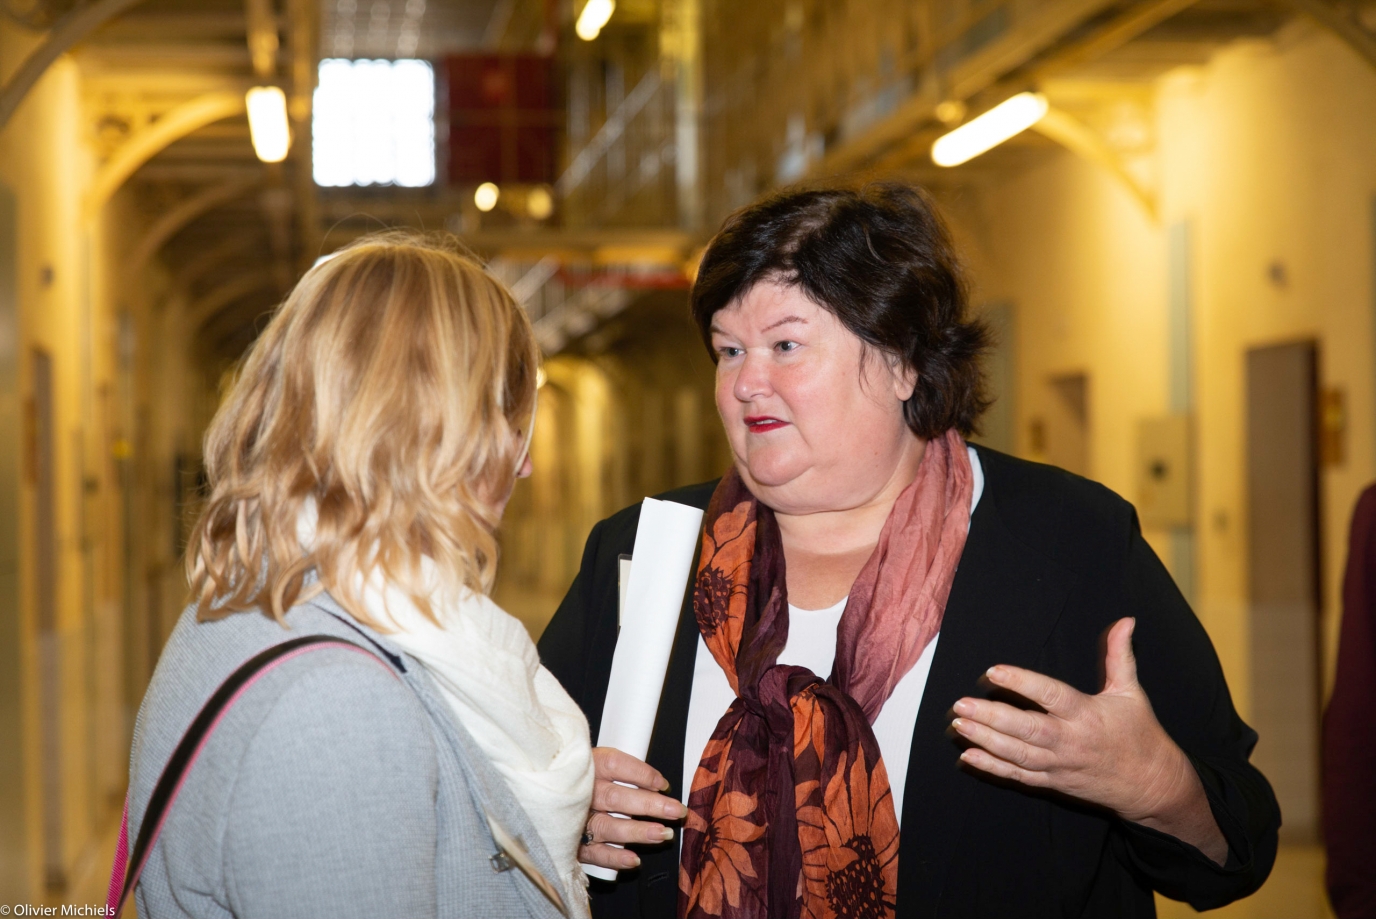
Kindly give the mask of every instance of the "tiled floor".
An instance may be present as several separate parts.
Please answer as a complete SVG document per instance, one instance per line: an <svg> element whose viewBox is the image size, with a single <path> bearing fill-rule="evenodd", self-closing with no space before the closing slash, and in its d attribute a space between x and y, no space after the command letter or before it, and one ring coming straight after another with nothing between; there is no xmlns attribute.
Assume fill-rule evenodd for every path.
<svg viewBox="0 0 1376 919"><path fill-rule="evenodd" d="M1199 913L1185 904L1157 897L1158 915L1163 919L1183 919L1196 916L1223 917L1230 919L1332 919L1334 914L1329 907L1323 885L1324 855L1320 846L1281 846L1275 866L1266 884L1254 895L1217 910Z"/></svg>

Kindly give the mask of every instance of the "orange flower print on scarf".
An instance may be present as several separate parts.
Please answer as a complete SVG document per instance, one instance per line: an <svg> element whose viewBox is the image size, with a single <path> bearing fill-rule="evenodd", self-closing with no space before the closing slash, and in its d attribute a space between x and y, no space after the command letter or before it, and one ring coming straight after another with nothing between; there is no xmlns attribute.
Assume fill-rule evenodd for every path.
<svg viewBox="0 0 1376 919"><path fill-rule="evenodd" d="M731 511L716 518L704 534L699 572L695 581L693 604L700 631L706 639L722 647L724 653L733 657L739 645L755 538L756 526L751 502L744 501ZM727 671L733 690L737 690L733 669Z"/></svg>
<svg viewBox="0 0 1376 919"><path fill-rule="evenodd" d="M721 916L723 912L740 910L746 898L753 896L753 882L758 880L748 846L763 835L765 828L750 821L758 808L758 800L739 791L720 796L714 803L710 824L694 811L688 814L687 825L703 836L706 859L700 873L700 880L688 905L689 912L698 909L709 916Z"/></svg>
<svg viewBox="0 0 1376 919"><path fill-rule="evenodd" d="M846 754L842 754L824 794L815 781L799 789L798 830L803 856L803 901L801 915L806 919L875 919L895 914L899 831L885 769L881 760L870 768L862 748L847 769Z"/></svg>

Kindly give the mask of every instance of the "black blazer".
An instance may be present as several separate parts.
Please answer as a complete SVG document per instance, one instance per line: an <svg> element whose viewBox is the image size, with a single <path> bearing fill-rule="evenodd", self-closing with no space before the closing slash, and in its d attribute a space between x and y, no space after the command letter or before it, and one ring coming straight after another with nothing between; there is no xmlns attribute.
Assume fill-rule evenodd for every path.
<svg viewBox="0 0 1376 919"><path fill-rule="evenodd" d="M1268 876L1276 853L1279 809L1267 780L1247 761L1258 736L1238 718L1210 639L1142 536L1133 507L1106 488L1060 470L977 448L986 481L949 599L936 652L916 722L902 814L897 909L898 917L955 916L1155 916L1153 889L1202 909L1215 908L1255 891ZM1091 694L1102 687L1103 634L1122 616L1136 616L1135 647L1141 681L1163 726L1194 762L1230 851L1227 865L1219 867L1191 845L1078 802L1003 783L960 766L949 708L960 696L985 692L979 677L992 665L1005 662L1049 674ZM596 739L617 635L617 557L632 550L640 507L635 505L597 524L588 540L579 574L539 643L541 658L585 711ZM698 635L689 596L685 601L647 759L671 782L670 796L681 797L685 730ZM678 840L641 851L642 865L613 885L593 881L593 910L596 917L674 917L678 882ZM715 482L666 493L666 499L706 508Z"/></svg>

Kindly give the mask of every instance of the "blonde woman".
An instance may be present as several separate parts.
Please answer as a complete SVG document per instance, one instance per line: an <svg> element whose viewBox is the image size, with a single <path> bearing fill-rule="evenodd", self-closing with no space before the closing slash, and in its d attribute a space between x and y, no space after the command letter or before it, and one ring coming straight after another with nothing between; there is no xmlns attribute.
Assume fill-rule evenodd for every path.
<svg viewBox="0 0 1376 919"><path fill-rule="evenodd" d="M185 773L148 851L134 896L141 917L586 916L587 902L575 854L588 812L594 776L586 720L539 660L522 626L487 598L497 563L496 529L516 477L528 475L538 356L529 322L507 292L476 263L439 241L387 234L359 241L307 273L255 344L205 439L210 495L187 554L193 597L164 650L139 716L132 755L129 838L139 836L161 776L185 766L174 752L197 722L214 722ZM244 663L288 640L321 638L246 681L219 715L197 717Z"/></svg>

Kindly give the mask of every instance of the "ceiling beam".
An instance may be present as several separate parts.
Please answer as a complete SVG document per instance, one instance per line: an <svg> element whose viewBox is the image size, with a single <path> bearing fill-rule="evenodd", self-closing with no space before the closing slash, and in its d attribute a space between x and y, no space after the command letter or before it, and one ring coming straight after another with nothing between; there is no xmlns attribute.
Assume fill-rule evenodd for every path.
<svg viewBox="0 0 1376 919"><path fill-rule="evenodd" d="M132 95L144 96L151 100L180 99L209 92L219 91L244 93L256 84L247 74L235 74L207 71L190 71L174 68L129 70L103 67L104 62L95 61L83 52L80 58L85 95L94 100Z"/></svg>
<svg viewBox="0 0 1376 919"><path fill-rule="evenodd" d="M314 0L286 0L290 67L289 110L295 140L289 153L290 160L293 165L292 188L297 228L298 275L305 272L320 253L323 239L318 212L318 195L313 176L312 101L318 77L319 29L320 4Z"/></svg>
<svg viewBox="0 0 1376 919"><path fill-rule="evenodd" d="M85 208L88 219L94 218L113 194L141 166L172 143L190 134L201 127L245 111L245 100L242 94L216 92L202 95L178 106L163 115L149 126L138 131L117 148L99 169L86 196Z"/></svg>
<svg viewBox="0 0 1376 919"><path fill-rule="evenodd" d="M978 95L989 104L973 108L973 115L1021 91L1040 87L1043 82L1072 68L1095 60L1126 44L1156 25L1194 5L1197 0L1146 0L1136 4L1088 35L1057 49L996 81ZM917 158L926 156L935 137L949 128L929 123L934 120L934 107L927 120L929 125L876 159L875 168L881 171L897 168Z"/></svg>
<svg viewBox="0 0 1376 919"><path fill-rule="evenodd" d="M1366 60L1371 66L1376 67L1376 35L1366 28L1345 10L1326 0L1288 0L1289 7L1307 16L1335 34Z"/></svg>
<svg viewBox="0 0 1376 919"><path fill-rule="evenodd" d="M98 0L90 5L77 7L60 19L43 42L30 53L0 92L0 130L4 129L10 118L31 89L57 58L87 37L96 29L114 17L138 4L143 0Z"/></svg>
<svg viewBox="0 0 1376 919"><path fill-rule="evenodd" d="M1194 5L1198 0L1150 0L1136 4L1089 35L1054 52L1044 60L1033 65L1028 76L1030 80L1038 82L1072 67L1091 62L1120 47L1157 25Z"/></svg>
<svg viewBox="0 0 1376 919"><path fill-rule="evenodd" d="M685 257L705 241L705 237L678 229L648 228L581 228L486 230L457 234L466 246L485 256L503 254L516 261L536 262L546 255L553 255L563 261L599 261L599 255L612 257L603 260L615 263L621 253L627 254L626 262L661 261L668 252ZM327 235L325 251L331 251L356 238L381 229L390 224L434 228L445 225L446 212L418 212L413 208L409 219L384 222L361 206L350 210L338 208L344 215L362 219L346 222L341 217L332 223ZM333 217L327 210L326 219Z"/></svg>
<svg viewBox="0 0 1376 919"><path fill-rule="evenodd" d="M261 176L261 164L247 165L241 163L225 162L169 163L162 159L144 166L133 179L140 183L163 183L206 184L232 181L237 179L252 180Z"/></svg>
<svg viewBox="0 0 1376 919"><path fill-rule="evenodd" d="M930 88L916 92L898 106L894 112L839 145L824 156L811 172L818 175L835 175L854 171L873 161L895 145L903 142L933 119L936 106L947 99L965 100L1053 45L1069 31L1104 10L1112 0L1057 0L1035 8L1004 35L970 58L957 63L942 81L929 85L949 87L944 91Z"/></svg>
<svg viewBox="0 0 1376 919"><path fill-rule="evenodd" d="M482 37L482 47L487 50L494 51L500 49L504 37L511 22L516 4L515 0L496 0L492 7L490 15Z"/></svg>
<svg viewBox="0 0 1376 919"><path fill-rule="evenodd" d="M123 42L84 46L80 53L82 63L102 70L133 71L159 69L208 73L227 76L245 69L251 62L251 56L244 43L180 41L176 42Z"/></svg>
<svg viewBox="0 0 1376 919"><path fill-rule="evenodd" d="M189 39L241 39L245 32L245 22L241 13L216 10L189 10L180 12L135 12L106 23L94 38L96 42L116 42L126 39L183 41Z"/></svg>
<svg viewBox="0 0 1376 919"><path fill-rule="evenodd" d="M247 23L247 43L255 76L260 80L272 80L275 75L279 42L278 25L272 6L272 0L245 0L245 12Z"/></svg>

